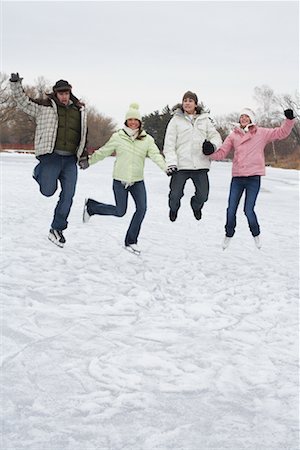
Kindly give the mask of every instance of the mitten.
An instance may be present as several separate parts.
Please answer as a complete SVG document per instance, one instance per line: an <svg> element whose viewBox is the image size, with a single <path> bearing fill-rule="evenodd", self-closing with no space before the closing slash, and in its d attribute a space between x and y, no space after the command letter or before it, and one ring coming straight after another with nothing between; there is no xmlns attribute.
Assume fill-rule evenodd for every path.
<svg viewBox="0 0 300 450"><path fill-rule="evenodd" d="M213 153L214 153L215 148L213 144L209 141L205 140L203 143L202 148L204 156L205 155L209 155Z"/></svg>
<svg viewBox="0 0 300 450"><path fill-rule="evenodd" d="M166 174L169 176L171 176L177 172L177 166L173 165L172 165L168 167L166 171Z"/></svg>
<svg viewBox="0 0 300 450"><path fill-rule="evenodd" d="M290 120L294 119L295 118L294 113L292 109L286 109L284 112L285 117Z"/></svg>
<svg viewBox="0 0 300 450"><path fill-rule="evenodd" d="M19 77L19 73L11 73L11 79L10 77L9 81L14 82L22 81L24 79Z"/></svg>
<svg viewBox="0 0 300 450"><path fill-rule="evenodd" d="M85 170L86 169L89 167L88 156L81 156L78 163L80 168L81 169Z"/></svg>

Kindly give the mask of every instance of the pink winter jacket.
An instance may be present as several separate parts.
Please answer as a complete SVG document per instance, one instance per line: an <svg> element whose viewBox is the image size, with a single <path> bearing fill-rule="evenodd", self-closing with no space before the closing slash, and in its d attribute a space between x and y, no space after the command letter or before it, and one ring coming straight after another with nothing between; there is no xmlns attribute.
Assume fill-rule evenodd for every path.
<svg viewBox="0 0 300 450"><path fill-rule="evenodd" d="M247 133L237 126L226 139L220 148L208 157L212 160L223 160L233 148L234 154L233 160L232 171L232 177L242 176L265 175L265 161L264 150L266 145L272 141L285 139L290 133L296 120L285 119L280 127L272 128L268 128L258 127L254 125L250 127Z"/></svg>

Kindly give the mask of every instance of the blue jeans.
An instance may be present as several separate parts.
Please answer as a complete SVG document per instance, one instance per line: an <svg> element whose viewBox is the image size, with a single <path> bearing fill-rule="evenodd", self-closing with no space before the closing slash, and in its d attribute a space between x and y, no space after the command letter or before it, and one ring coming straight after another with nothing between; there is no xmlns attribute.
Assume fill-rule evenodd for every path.
<svg viewBox="0 0 300 450"><path fill-rule="evenodd" d="M87 205L87 211L89 215L111 215L119 217L124 216L127 210L128 200L128 194L130 193L135 203L136 209L131 221L125 237L125 246L131 244L136 244L139 236L141 225L145 216L147 207L147 202L146 191L144 181L135 182L133 185L126 188L119 180L113 180L113 190L115 198L115 205L104 204L91 199L88 200Z"/></svg>
<svg viewBox="0 0 300 450"><path fill-rule="evenodd" d="M247 218L250 231L254 237L260 234L260 228L254 209L256 201L260 188L261 178L258 174L254 176L236 177L232 177L227 210L227 219L225 227L226 236L230 237L234 236L236 224L236 212L243 192L245 191L245 195L244 212Z"/></svg>
<svg viewBox="0 0 300 450"><path fill-rule="evenodd" d="M58 202L55 209L51 228L58 230L63 230L67 228L68 223L67 221L73 201L77 180L77 160L76 156L62 156L55 153L42 155L38 158L40 162L34 169L33 177L38 183L40 187L40 192L45 196L50 197L56 192L59 180L61 189Z"/></svg>
<svg viewBox="0 0 300 450"><path fill-rule="evenodd" d="M172 211L177 212L180 207L181 199L184 194L184 188L187 180L191 179L194 185L195 189L195 193L191 200L191 206L193 210L197 211L201 210L208 197L209 190L208 169L201 169L199 170L180 170L172 175L170 182L169 203L169 207Z"/></svg>

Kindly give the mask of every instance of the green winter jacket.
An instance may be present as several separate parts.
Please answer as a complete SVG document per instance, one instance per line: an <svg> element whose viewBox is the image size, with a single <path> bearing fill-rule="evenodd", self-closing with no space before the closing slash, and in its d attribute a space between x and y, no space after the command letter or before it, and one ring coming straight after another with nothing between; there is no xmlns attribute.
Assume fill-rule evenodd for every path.
<svg viewBox="0 0 300 450"><path fill-rule="evenodd" d="M164 158L155 143L153 138L144 131L140 135L141 139L132 140L122 129L113 134L108 142L102 147L94 152L89 158L89 165L93 164L116 152L116 156L113 173L113 177L115 180L122 181L129 183L140 181L144 179L144 168L145 160L147 156L164 171L166 171L166 164Z"/></svg>

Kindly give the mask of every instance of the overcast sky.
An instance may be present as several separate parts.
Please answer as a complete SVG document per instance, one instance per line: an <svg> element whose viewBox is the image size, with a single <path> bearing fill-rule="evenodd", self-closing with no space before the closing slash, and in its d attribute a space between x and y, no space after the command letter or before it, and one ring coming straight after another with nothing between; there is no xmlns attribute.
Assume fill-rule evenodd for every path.
<svg viewBox="0 0 300 450"><path fill-rule="evenodd" d="M213 117L239 110L245 106L256 107L253 95L255 86L269 85L277 94L286 93L293 94L299 86L299 1L164 1L131 1L78 1L27 2L1 1L2 52L1 59L1 71L8 74L18 71L26 84L34 84L39 76L44 76L52 85L60 78L66 79L72 84L74 94L102 113L113 118L120 125L130 102L139 102L142 115L179 103L185 90L193 90L210 110Z"/></svg>

